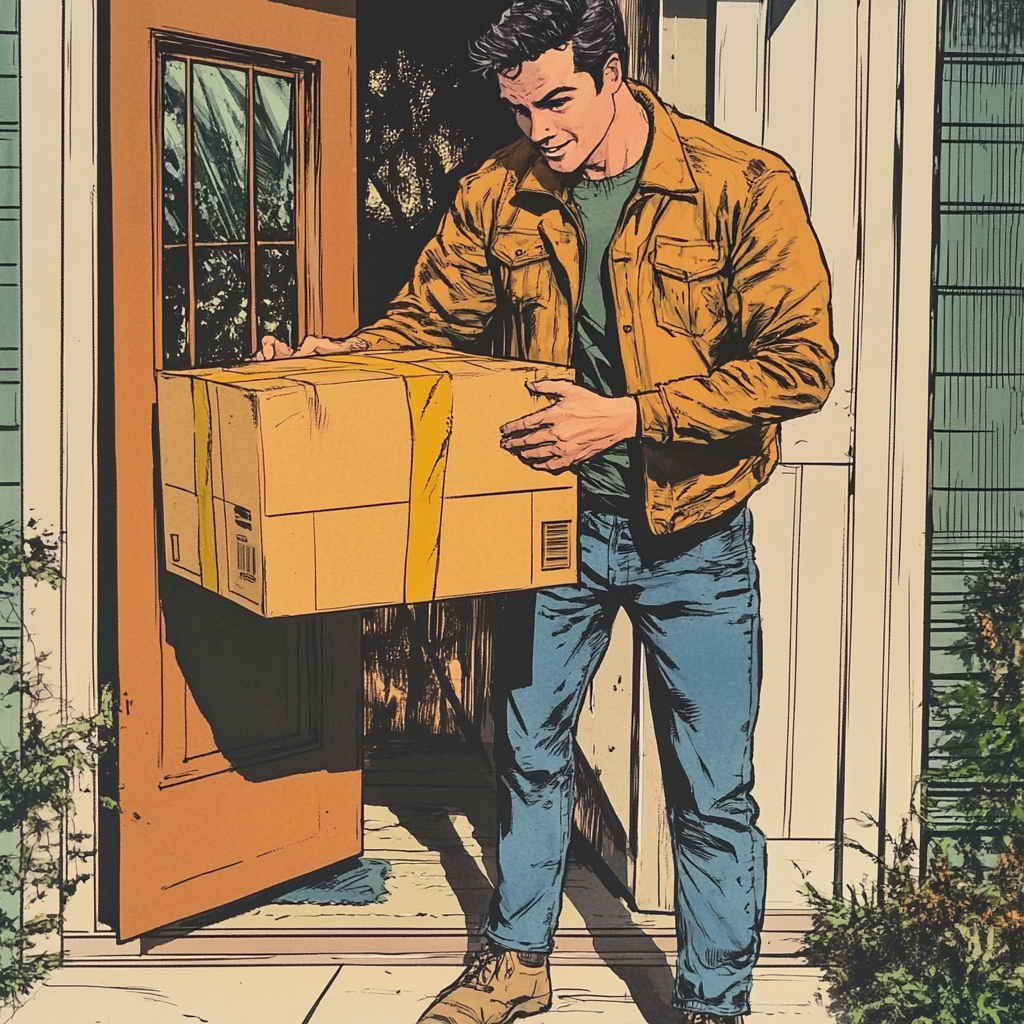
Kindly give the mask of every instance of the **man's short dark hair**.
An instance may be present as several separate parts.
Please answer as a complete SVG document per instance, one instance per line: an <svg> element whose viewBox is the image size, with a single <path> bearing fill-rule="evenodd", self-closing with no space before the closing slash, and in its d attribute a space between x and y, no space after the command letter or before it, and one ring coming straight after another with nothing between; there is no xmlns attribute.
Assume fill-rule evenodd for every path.
<svg viewBox="0 0 1024 1024"><path fill-rule="evenodd" d="M603 86L603 69L609 57L618 53L625 71L628 61L628 50L621 13L615 0L515 0L496 23L482 36L470 44L470 58L478 71L490 77L519 67L522 63L535 60L545 51L572 43L575 71L591 74L599 93Z"/></svg>

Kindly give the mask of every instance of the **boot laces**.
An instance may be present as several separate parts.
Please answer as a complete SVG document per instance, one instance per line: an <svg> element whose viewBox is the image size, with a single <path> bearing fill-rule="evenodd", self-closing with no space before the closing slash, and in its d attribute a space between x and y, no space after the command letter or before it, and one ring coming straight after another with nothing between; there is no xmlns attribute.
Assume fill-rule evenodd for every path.
<svg viewBox="0 0 1024 1024"><path fill-rule="evenodd" d="M493 992L493 982L501 975L505 981L514 974L514 963L511 954L505 951L488 950L476 954L474 961L470 964L466 971L462 982L464 986L486 992Z"/></svg>

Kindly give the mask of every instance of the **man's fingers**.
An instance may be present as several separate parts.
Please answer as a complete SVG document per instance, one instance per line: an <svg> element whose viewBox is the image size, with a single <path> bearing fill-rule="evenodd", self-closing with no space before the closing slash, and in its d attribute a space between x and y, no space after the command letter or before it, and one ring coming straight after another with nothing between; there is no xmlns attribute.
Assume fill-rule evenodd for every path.
<svg viewBox="0 0 1024 1024"><path fill-rule="evenodd" d="M369 346L368 342L360 338L348 338L340 342L339 353L344 354L359 352L367 350Z"/></svg>
<svg viewBox="0 0 1024 1024"><path fill-rule="evenodd" d="M560 397L569 393L569 391L577 386L572 382L564 380L550 379L540 379L535 381L528 381L526 385L527 389L537 394L550 395Z"/></svg>
<svg viewBox="0 0 1024 1024"><path fill-rule="evenodd" d="M500 431L503 437L552 426L552 410L556 410L558 406L556 401L549 406L501 426ZM527 381L526 386L532 393L547 395L557 399L569 393L569 390L578 386L568 381L542 379L537 381Z"/></svg>
<svg viewBox="0 0 1024 1024"><path fill-rule="evenodd" d="M555 449L532 449L525 452L517 453L519 458L533 469L556 472L570 468L574 464L571 458Z"/></svg>
<svg viewBox="0 0 1024 1024"><path fill-rule="evenodd" d="M560 443L560 439L549 428L541 428L530 432L504 436L501 441L502 447L508 450L517 451L524 449Z"/></svg>
<svg viewBox="0 0 1024 1024"><path fill-rule="evenodd" d="M328 340L317 336L307 335L303 340L295 351L295 355L299 357L306 357L318 354L320 342Z"/></svg>
<svg viewBox="0 0 1024 1024"><path fill-rule="evenodd" d="M287 352L290 356L290 349L272 335L267 334L262 336L260 340L260 347L252 358L256 361L267 361L283 357L279 349L283 345Z"/></svg>
<svg viewBox="0 0 1024 1024"><path fill-rule="evenodd" d="M552 406L547 409L543 409L502 425L499 430L504 438L514 435L528 433L540 429L545 429L553 426L549 410Z"/></svg>
<svg viewBox="0 0 1024 1024"><path fill-rule="evenodd" d="M364 339L358 338L334 339L327 337L307 335L297 350L295 354L301 357L324 355L344 354L364 351L370 347Z"/></svg>
<svg viewBox="0 0 1024 1024"><path fill-rule="evenodd" d="M563 453L557 445L547 444L515 452L524 461L530 464L542 463L552 459L561 457Z"/></svg>

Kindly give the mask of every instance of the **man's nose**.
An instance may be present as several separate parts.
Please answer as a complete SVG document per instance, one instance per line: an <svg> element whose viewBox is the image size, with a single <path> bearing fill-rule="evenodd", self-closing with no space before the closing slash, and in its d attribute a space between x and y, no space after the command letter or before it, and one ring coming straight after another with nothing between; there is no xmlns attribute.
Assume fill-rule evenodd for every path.
<svg viewBox="0 0 1024 1024"><path fill-rule="evenodd" d="M554 127L549 116L542 112L535 112L531 118L530 131L529 136L532 142L537 143L543 143L552 137L555 133Z"/></svg>

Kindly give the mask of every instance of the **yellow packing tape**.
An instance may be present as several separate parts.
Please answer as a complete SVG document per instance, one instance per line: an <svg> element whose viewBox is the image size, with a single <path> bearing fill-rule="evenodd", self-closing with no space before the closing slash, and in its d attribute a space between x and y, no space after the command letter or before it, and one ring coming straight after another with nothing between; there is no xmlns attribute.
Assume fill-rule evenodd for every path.
<svg viewBox="0 0 1024 1024"><path fill-rule="evenodd" d="M412 458L410 486L409 526L406 555L405 600L410 603L432 600L435 596L440 545L443 490L452 425L452 379L450 374L409 362L392 360L385 356L361 354L338 358L347 367L387 372L404 379L409 407L412 442Z"/></svg>
<svg viewBox="0 0 1024 1024"><path fill-rule="evenodd" d="M408 603L432 600L435 594L440 544L443 491L452 423L452 379L449 373L384 356L363 354L332 358L330 366L389 373L404 380L409 408L412 450L408 539L406 557L405 598ZM263 379L274 376L291 377L268 365L265 371L243 374L216 371L192 378L197 490L199 509L199 546L202 583L206 589L219 590L212 483L212 413L208 383L221 383L244 388L247 379ZM296 372L293 382L316 387L316 370L308 367ZM308 372L308 380L298 379Z"/></svg>
<svg viewBox="0 0 1024 1024"><path fill-rule="evenodd" d="M406 560L406 602L431 601L435 595L440 544L444 480L451 434L452 412L452 378L445 373L429 377L406 377L405 382L410 411L413 438L408 542Z"/></svg>
<svg viewBox="0 0 1024 1024"><path fill-rule="evenodd" d="M212 460L212 414L208 386L205 380L193 378L192 385L196 466L196 487L199 515L199 555L202 586L215 592L219 591L213 499Z"/></svg>

